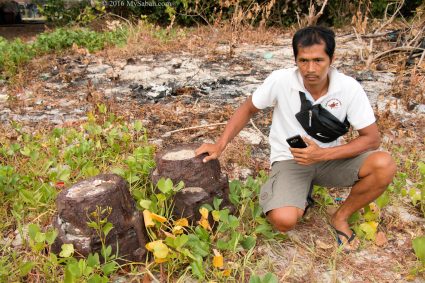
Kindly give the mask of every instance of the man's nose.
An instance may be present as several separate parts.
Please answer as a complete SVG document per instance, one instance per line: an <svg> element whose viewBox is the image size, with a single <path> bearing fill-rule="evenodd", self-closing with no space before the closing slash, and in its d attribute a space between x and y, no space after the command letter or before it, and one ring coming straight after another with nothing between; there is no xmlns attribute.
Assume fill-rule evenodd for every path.
<svg viewBox="0 0 425 283"><path fill-rule="evenodd" d="M307 71L310 72L314 72L315 70L315 65L313 61L309 61L307 67Z"/></svg>

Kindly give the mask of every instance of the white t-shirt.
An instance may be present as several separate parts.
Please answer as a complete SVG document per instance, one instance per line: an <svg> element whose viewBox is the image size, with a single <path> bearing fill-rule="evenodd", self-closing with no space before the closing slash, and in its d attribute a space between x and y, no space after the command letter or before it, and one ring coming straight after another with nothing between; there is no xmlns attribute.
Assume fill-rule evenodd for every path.
<svg viewBox="0 0 425 283"><path fill-rule="evenodd" d="M269 141L271 146L271 153L270 160L272 164L275 161L294 159L289 149L286 139L298 134L302 136L306 136L313 140L321 147L332 147L337 145L341 142L338 140L328 143L323 143L309 136L298 121L294 115L300 111L301 102L299 95L299 91L306 93L306 98L314 104L320 104L341 121L343 121L347 115L348 120L355 130L364 128L375 122L375 118L374 113L366 94L360 84L353 78L338 72L335 68L331 67L328 75L330 80L329 86L327 94L314 101L310 93L305 89L301 75L297 67L293 68L277 70L271 73L260 87L256 90L252 96L252 101L255 107L259 109L274 106L273 118L269 137Z"/></svg>

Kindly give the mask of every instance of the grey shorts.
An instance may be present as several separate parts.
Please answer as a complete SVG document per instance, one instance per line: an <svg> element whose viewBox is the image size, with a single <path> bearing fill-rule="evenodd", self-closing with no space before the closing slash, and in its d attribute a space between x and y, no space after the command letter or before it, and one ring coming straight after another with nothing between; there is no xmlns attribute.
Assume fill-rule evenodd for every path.
<svg viewBox="0 0 425 283"><path fill-rule="evenodd" d="M304 210L306 206L306 200L311 186L316 185L328 187L352 187L359 179L358 174L361 166L366 158L372 152L367 152L353 158L334 160L321 162L307 166L298 164L293 160L278 161L273 163L271 172L268 181L262 186L260 194L259 201L264 213L277 208L288 206L293 206Z"/></svg>

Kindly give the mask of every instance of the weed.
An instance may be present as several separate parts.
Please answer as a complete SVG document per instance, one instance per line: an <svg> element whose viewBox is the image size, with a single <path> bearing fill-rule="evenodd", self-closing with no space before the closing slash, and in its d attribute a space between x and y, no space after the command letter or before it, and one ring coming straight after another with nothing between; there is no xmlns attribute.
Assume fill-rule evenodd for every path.
<svg viewBox="0 0 425 283"><path fill-rule="evenodd" d="M132 193L137 203L137 208L143 212L144 219L151 242L146 245L154 261L145 267L149 275L165 269L169 280L188 276L202 280L225 280L229 278L245 278L244 270L235 267L246 264L255 248L262 239L283 239L280 233L275 232L262 214L258 201L258 193L267 176L263 171L256 179L249 177L245 183L236 180L230 183L230 199L237 208L235 215L222 206L222 200L217 199L201 208L196 223L189 223L187 219L172 219L173 195L184 187L183 183L174 184L170 179L160 179L155 187L147 179L154 165L153 148L147 144L146 131L141 122L127 123L109 113L104 105L99 104L96 113L89 113L87 122L76 128L56 128L49 132L40 132L32 135L24 133L19 125L14 125L18 138L14 141L1 139L0 193L5 207L11 208L1 212L4 220L1 229L3 236L19 229L24 240L28 236L28 241L24 241L22 249L13 250L9 244L2 248L0 277L15 280L31 280L36 276L47 282L59 278L81 281L104 282L119 268L110 246L105 246L105 238L113 226L106 220L111 209L101 207L88 215L88 226L95 229L102 244L101 253L78 259L72 244L64 244L58 256L50 252L50 247L57 235L57 231L44 229L54 212L53 203L58 191L80 179L89 177L102 172L112 171L124 177L130 184ZM126 264L132 268L137 263Z"/></svg>
<svg viewBox="0 0 425 283"><path fill-rule="evenodd" d="M278 280L277 276L272 273L268 273L261 277L256 275L252 275L249 280L249 283L277 283L278 281Z"/></svg>
<svg viewBox="0 0 425 283"><path fill-rule="evenodd" d="M144 219L152 241L146 245L147 249L153 253L154 260L157 265L151 268L155 269L166 263L168 271L173 273L168 276L176 277L187 276L187 269L189 265L191 275L199 280L224 280L231 275L236 278L243 275L239 274L241 270L233 270L231 262L239 260L238 254L244 251L248 252L254 249L261 236L268 238L277 237L282 234L273 231L271 226L261 214L261 210L258 204L257 196L261 185L267 177L263 171L257 179L250 178L244 183L235 180L230 183L230 201L239 207L237 216L231 214L228 208L221 209L222 199L216 199L210 204L204 204L199 211L199 221L192 225L185 218L174 220L167 213L171 207L167 203L168 196L172 195L183 187L182 183L174 186L170 179L161 179L158 183L158 192L151 194L149 199L141 198L138 203L144 211Z"/></svg>
<svg viewBox="0 0 425 283"><path fill-rule="evenodd" d="M82 28L78 29L71 29L59 28L52 32L46 32L39 35L34 43L25 43L18 39L10 42L0 37L0 77L11 77L18 73L19 68L36 56L40 56L52 52L60 52L71 47L75 44L80 47L86 48L91 52L103 49L109 45L116 45L121 46L126 43L128 35L128 31L122 27L113 31L101 32L97 32Z"/></svg>
<svg viewBox="0 0 425 283"><path fill-rule="evenodd" d="M113 168L130 183L133 190L137 185L140 192L148 181L148 176L155 164L153 160L153 148L147 144L146 132L140 121L126 123L108 113L104 105L99 105L99 114L89 114L88 122L77 128L56 128L49 132L30 134L23 133L19 125L14 125L18 140L12 141L0 138L0 196L7 210L0 210L3 220L0 229L2 235L7 235L16 230L21 232L23 240L28 229L29 240L28 245L31 251L21 249L15 250L11 249L10 243L2 247L1 254L5 256L1 263L0 276L11 280L20 281L33 274L41 274L44 281L50 281L61 276L76 278L84 278L108 276L117 268L109 247L102 248L102 256L106 260L97 270L93 264L99 256L93 255L86 259L77 260L72 257L73 247L65 246L61 258L51 253L45 254L56 235L54 231L42 232L41 228L46 226L54 211L54 201L58 191L82 178L86 178L102 172L109 172ZM112 226L106 222L107 212L102 210L95 215L90 215L89 225L98 231L100 239L109 232ZM63 269L60 264L67 262Z"/></svg>

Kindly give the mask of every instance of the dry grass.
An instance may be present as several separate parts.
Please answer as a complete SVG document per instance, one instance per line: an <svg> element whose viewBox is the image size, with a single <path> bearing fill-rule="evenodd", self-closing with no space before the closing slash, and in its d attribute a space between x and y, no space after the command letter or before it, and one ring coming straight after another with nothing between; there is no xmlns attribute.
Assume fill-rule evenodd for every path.
<svg viewBox="0 0 425 283"><path fill-rule="evenodd" d="M202 26L194 28L181 28L179 27L167 29L140 21L137 25L124 23L119 24L125 26L131 31L126 46L122 47L110 47L95 54L99 57L103 57L110 61L131 58L139 55L173 53L187 52L197 56L207 56L209 60L224 59L233 56L233 49L237 46L243 44L275 44L277 39L283 35L287 31L279 28L270 28L246 26L241 25L236 28L229 23L218 25L214 27L208 26ZM12 95L35 81L39 81L39 77L41 73L50 71L52 67L52 62L56 62L58 58L69 56L87 60L86 56L80 56L79 50L72 49L56 54L50 54L35 58L22 68L17 75L10 80L10 94ZM97 22L93 25L95 30L104 30L108 24ZM228 48L217 49L224 46ZM91 62L82 62L88 64ZM225 50L224 55L222 50Z"/></svg>
<svg viewBox="0 0 425 283"><path fill-rule="evenodd" d="M252 150L250 145L245 143L241 137L235 137L232 141L227 147L223 153L220 158L220 163L224 165L237 164L244 167L250 167L252 162L251 151Z"/></svg>
<svg viewBox="0 0 425 283"><path fill-rule="evenodd" d="M166 29L143 22L139 22L137 26L130 26L131 34L126 47L118 49L113 48L99 53L107 52L111 58L129 57L146 54L155 54L181 52L188 52L201 56L214 54L217 47L224 44L232 48L239 44L273 44L283 31L282 29L267 29L267 33L264 28L254 28L248 25L242 29L236 29L230 24L224 24L216 27L206 26L202 26L195 28L177 28ZM229 57L231 55L229 50Z"/></svg>
<svg viewBox="0 0 425 283"><path fill-rule="evenodd" d="M406 68L401 67L396 78L393 83L392 94L396 97L402 99L403 102L408 110L412 110L416 105L425 103L425 63L423 67L417 66Z"/></svg>

